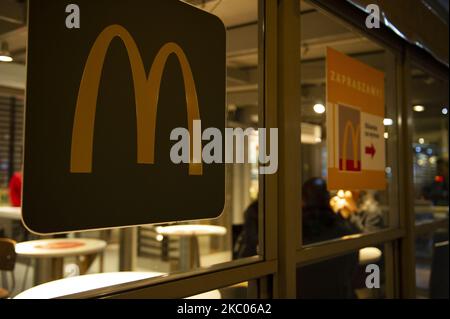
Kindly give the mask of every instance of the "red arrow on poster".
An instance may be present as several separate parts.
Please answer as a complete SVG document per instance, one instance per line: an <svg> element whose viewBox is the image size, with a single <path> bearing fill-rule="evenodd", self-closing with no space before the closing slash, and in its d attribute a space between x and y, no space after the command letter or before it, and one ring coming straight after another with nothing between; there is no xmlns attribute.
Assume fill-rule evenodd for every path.
<svg viewBox="0 0 450 319"><path fill-rule="evenodd" d="M371 155L372 159L373 158L376 152L376 150L373 144L369 147L366 147L365 149L365 153L369 155Z"/></svg>

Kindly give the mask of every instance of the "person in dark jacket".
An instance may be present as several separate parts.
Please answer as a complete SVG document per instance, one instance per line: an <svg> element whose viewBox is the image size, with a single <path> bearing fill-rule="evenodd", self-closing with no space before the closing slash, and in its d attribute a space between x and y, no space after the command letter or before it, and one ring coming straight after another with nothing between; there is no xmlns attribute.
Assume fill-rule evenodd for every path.
<svg viewBox="0 0 450 319"><path fill-rule="evenodd" d="M302 190L302 216L303 244L306 245L333 239L339 238L346 235L354 234L355 230L350 223L339 214L334 213L330 206L330 197L325 180L318 178L312 178L304 183Z"/></svg>
<svg viewBox="0 0 450 319"><path fill-rule="evenodd" d="M298 268L297 271L297 294L298 298L307 299L340 298L338 299L356 298L352 286L352 280L358 266L358 252L356 252ZM303 204L302 217L303 245L307 245L335 239L356 233L350 223L338 214L334 213L330 206L330 195L327 189L325 180L318 178L312 178L305 182L302 189L302 198Z"/></svg>
<svg viewBox="0 0 450 319"><path fill-rule="evenodd" d="M243 230L239 236L236 243L235 248L234 247L237 258L243 258L252 256L257 255L258 239L258 201L256 200L250 204L244 213L244 225Z"/></svg>

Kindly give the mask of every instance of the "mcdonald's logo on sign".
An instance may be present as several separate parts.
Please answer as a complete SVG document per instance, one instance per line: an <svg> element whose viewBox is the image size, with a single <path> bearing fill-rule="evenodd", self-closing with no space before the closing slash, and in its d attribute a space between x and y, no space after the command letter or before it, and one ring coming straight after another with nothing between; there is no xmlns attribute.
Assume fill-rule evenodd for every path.
<svg viewBox="0 0 450 319"><path fill-rule="evenodd" d="M177 165L170 160L170 133L173 128L186 127L193 136L193 122L200 119L206 127L215 127L225 131L225 29L218 17L176 0L154 1L131 0L125 3L108 2L106 13L104 1L78 0L77 4L82 16L80 29L66 29L60 18L65 15L66 2L32 1L29 8L29 35L23 203L23 222L31 231L44 234L175 221L214 218L220 215L224 207L225 187L225 169L223 164L203 164L194 160L193 142L191 138L190 163ZM58 42L59 46L41 46L50 37Z"/></svg>
<svg viewBox="0 0 450 319"><path fill-rule="evenodd" d="M123 42L128 53L133 77L137 122L137 162L143 164L154 164L156 118L161 81L167 60L172 53L177 57L181 67L185 90L189 131L193 135L192 125L194 120L200 120L200 114L194 78L188 59L180 46L173 42L167 43L160 49L151 67L148 78L145 74L145 68L135 41L124 27L117 25L113 25L108 27L99 35L92 48L86 63L78 95L73 130L71 156L71 173L90 173L92 169L93 140L96 108L101 73L108 48L115 37L119 37ZM189 173L195 175L201 175L202 171L201 163L197 164L191 159ZM192 159L193 154L191 150L190 154Z"/></svg>
<svg viewBox="0 0 450 319"><path fill-rule="evenodd" d="M340 146L339 151L339 169L342 171L361 171L360 134L361 129L360 120L360 112L359 110L341 105L339 105L339 140Z"/></svg>

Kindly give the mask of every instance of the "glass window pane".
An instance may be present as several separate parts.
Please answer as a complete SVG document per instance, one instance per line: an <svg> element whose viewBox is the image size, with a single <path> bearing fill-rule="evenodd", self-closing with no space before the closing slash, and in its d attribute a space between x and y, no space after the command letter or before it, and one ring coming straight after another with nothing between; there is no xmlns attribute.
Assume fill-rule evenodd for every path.
<svg viewBox="0 0 450 319"><path fill-rule="evenodd" d="M302 299L380 299L385 297L385 276L384 245L378 247L367 247L356 251L303 266L297 267L297 298Z"/></svg>
<svg viewBox="0 0 450 319"><path fill-rule="evenodd" d="M396 82L395 69L396 57L392 52L366 37L354 31L338 20L329 17L309 4L302 7L302 48L301 55L302 93L301 110L302 114L301 131L302 163L302 222L303 244L307 245L318 242L339 238L343 236L358 233L370 233L391 226L396 226L398 221L397 197L397 127ZM384 174L387 184L386 190L361 189L327 189L328 171L327 167L328 155L327 140L334 138L333 133L327 131L326 116L331 116L326 102L326 56L327 48L332 48L385 74L385 118L383 131L378 136L384 140L386 151L386 166ZM359 152L363 152L368 145L359 145Z"/></svg>
<svg viewBox="0 0 450 319"><path fill-rule="evenodd" d="M416 236L415 244L416 244L415 254L416 260L416 294L417 298L428 298L435 299L448 298L449 288L448 281L449 283L448 244L448 228L442 228L430 233L422 233Z"/></svg>
<svg viewBox="0 0 450 319"><path fill-rule="evenodd" d="M124 229L114 229L66 234L53 239L31 234L21 225L19 219L0 219L0 236L6 236L16 240L18 244L33 240L49 239L51 241L22 245L16 268L16 287L13 296L37 285L58 279L86 275L109 274L88 280L81 278L83 290L91 290L101 286L142 279L154 278L221 265L226 268L233 260L250 257L247 262L253 262L262 258L263 230L257 226L262 222L264 206L258 205L259 193L259 179L258 164L247 163L258 158L258 135L260 103L259 97L259 43L258 0L236 1L203 1L185 0L190 4L219 17L225 25L227 32L227 50L226 55L227 79L226 83L227 99L227 120L226 127L246 129L250 127L256 129L246 140L246 148L250 152L245 164L226 164L226 201L223 214L217 219L159 225L146 225ZM0 122L8 124L0 127L0 179L0 196L3 210L13 209L10 196L9 182L13 173L21 170L21 148L23 99L16 100L16 116L11 113L11 97L0 95ZM25 251L34 249L36 245L49 249L73 249L89 244L98 245L88 253L81 251L50 262L46 259L25 255ZM16 52L26 51L26 27L17 36L7 39ZM10 126L14 121L18 139L10 138ZM24 61L19 58L17 66L25 73ZM71 279L67 285L75 288L77 279ZM61 289L66 295L75 291ZM175 195L167 201L177 199ZM14 158L14 163L10 163L10 158ZM15 157L10 156L12 149ZM120 188L127 185L116 185Z"/></svg>
<svg viewBox="0 0 450 319"><path fill-rule="evenodd" d="M413 65L411 72L411 106L413 113L413 143L411 147L411 155L413 159L414 197L414 211L416 223L416 276L417 296L421 298L448 298L448 275L449 271L448 262L448 215L449 211L448 160L448 100L449 96L448 79L439 79L417 65Z"/></svg>

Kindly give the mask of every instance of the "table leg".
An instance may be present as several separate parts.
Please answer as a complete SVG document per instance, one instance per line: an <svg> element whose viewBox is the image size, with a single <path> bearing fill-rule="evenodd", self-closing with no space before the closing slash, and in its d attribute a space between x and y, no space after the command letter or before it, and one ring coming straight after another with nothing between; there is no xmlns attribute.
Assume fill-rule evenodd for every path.
<svg viewBox="0 0 450 319"><path fill-rule="evenodd" d="M34 285L37 285L51 281L62 279L64 273L63 264L64 258L38 258L36 260L34 274Z"/></svg>
<svg viewBox="0 0 450 319"><path fill-rule="evenodd" d="M182 236L180 239L180 266L179 264L180 271L187 271L201 267L200 266L199 244L197 236Z"/></svg>
<svg viewBox="0 0 450 319"><path fill-rule="evenodd" d="M132 271L135 269L137 258L137 230L134 226L134 228L125 228L120 230L120 239L119 262L119 271Z"/></svg>
<svg viewBox="0 0 450 319"><path fill-rule="evenodd" d="M85 275L88 271L94 261L97 256L97 253L94 254L79 256L77 259L80 272L81 275Z"/></svg>

